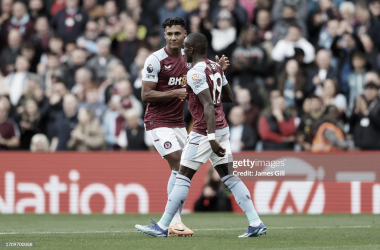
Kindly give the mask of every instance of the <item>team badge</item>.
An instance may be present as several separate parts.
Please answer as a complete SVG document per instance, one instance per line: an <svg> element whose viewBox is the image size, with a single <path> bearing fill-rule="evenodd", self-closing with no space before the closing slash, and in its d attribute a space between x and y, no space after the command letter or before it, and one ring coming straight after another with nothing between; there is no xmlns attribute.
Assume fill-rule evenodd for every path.
<svg viewBox="0 0 380 250"><path fill-rule="evenodd" d="M199 78L198 74L193 74L192 79L193 81L197 81Z"/></svg>
<svg viewBox="0 0 380 250"><path fill-rule="evenodd" d="M185 66L189 69L191 69L192 65L191 63L186 63Z"/></svg>
<svg viewBox="0 0 380 250"><path fill-rule="evenodd" d="M150 63L147 67L147 69L146 69L148 73L152 73L153 71L153 67Z"/></svg>
<svg viewBox="0 0 380 250"><path fill-rule="evenodd" d="M168 141L164 143L164 148L166 149L170 149L172 146L171 142Z"/></svg>

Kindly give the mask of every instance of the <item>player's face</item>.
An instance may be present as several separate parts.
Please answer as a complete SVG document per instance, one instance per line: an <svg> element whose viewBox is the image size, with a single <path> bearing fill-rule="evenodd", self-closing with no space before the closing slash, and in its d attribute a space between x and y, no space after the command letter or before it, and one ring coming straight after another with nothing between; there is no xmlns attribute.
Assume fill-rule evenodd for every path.
<svg viewBox="0 0 380 250"><path fill-rule="evenodd" d="M188 43L185 38L184 45L184 52L185 58L188 63L191 63L193 58L193 47L190 47L189 43Z"/></svg>
<svg viewBox="0 0 380 250"><path fill-rule="evenodd" d="M183 43L186 36L187 36L187 32L186 31L182 26L178 25L173 25L173 26L165 28L165 34L164 34L168 47L172 49L178 49L182 48Z"/></svg>

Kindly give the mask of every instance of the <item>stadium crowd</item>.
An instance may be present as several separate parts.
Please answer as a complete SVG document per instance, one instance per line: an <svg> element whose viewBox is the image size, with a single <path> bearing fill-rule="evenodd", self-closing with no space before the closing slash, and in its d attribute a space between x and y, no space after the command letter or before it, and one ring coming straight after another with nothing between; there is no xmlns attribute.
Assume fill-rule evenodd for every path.
<svg viewBox="0 0 380 250"><path fill-rule="evenodd" d="M155 150L144 131L143 116L146 105L141 100L141 73L146 57L166 44L160 24L168 17L183 17L187 22L187 31L204 33L209 41L209 58L214 61L215 55L226 55L232 62L226 75L235 93L233 104L223 104L230 126L232 151L253 150L289 150L323 152L338 150L380 150L380 104L379 99L380 77L380 0L357 1L329 0L95 0L1 0L0 30L0 150L21 150L44 151L69 150ZM190 112L185 107L185 121L190 131L192 122Z"/></svg>

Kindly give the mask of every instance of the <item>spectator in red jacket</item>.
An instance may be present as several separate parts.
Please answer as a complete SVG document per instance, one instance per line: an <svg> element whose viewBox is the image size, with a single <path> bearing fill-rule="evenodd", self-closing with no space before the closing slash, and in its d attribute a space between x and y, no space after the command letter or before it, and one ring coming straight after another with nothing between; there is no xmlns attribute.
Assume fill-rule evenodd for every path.
<svg viewBox="0 0 380 250"><path fill-rule="evenodd" d="M18 148L20 144L20 134L19 130L14 122L8 119L8 114L9 110L8 108L4 102L0 102L0 150L16 148Z"/></svg>
<svg viewBox="0 0 380 250"><path fill-rule="evenodd" d="M259 121L259 134L263 142L263 150L293 150L295 137L293 135L296 129L294 118L284 113L285 109L285 98L282 96L277 96L271 100L271 113L266 116L262 116Z"/></svg>

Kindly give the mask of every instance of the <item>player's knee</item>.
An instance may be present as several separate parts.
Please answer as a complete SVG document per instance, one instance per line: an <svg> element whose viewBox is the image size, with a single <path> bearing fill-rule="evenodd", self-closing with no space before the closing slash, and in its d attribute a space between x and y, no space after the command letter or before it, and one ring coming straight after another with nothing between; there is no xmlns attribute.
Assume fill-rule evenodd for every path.
<svg viewBox="0 0 380 250"><path fill-rule="evenodd" d="M238 177L233 175L227 175L222 178L221 179L222 182L230 189L231 189L241 181L242 180Z"/></svg>

